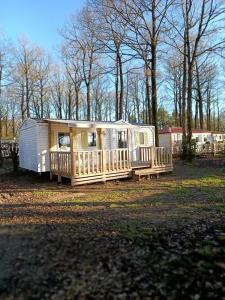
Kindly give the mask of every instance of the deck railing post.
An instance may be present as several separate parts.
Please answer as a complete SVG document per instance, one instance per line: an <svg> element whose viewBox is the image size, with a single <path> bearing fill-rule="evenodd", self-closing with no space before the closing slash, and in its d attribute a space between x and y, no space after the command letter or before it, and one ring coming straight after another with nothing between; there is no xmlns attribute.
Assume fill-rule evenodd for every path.
<svg viewBox="0 0 225 300"><path fill-rule="evenodd" d="M50 180L54 179L53 178L53 174L52 172L53 166L53 153L49 151L49 158L50 172Z"/></svg>
<svg viewBox="0 0 225 300"><path fill-rule="evenodd" d="M129 150L128 153L128 168L131 169L131 154Z"/></svg>
<svg viewBox="0 0 225 300"><path fill-rule="evenodd" d="M171 167L173 164L173 159L172 150L173 149L169 148L169 159Z"/></svg>
<svg viewBox="0 0 225 300"><path fill-rule="evenodd" d="M74 150L74 142L73 138L74 140L73 130L74 129L70 128L70 159L69 157L70 161L70 171L71 185L74 186L75 170L75 160L74 153L75 155Z"/></svg>
<svg viewBox="0 0 225 300"><path fill-rule="evenodd" d="M150 151L151 149L150 162L150 167L153 168L154 166L154 147L151 147Z"/></svg>
<svg viewBox="0 0 225 300"><path fill-rule="evenodd" d="M61 166L60 161L60 154L61 153L57 152L57 171L58 179L58 183L61 183L62 179L61 178L61 169L60 164Z"/></svg>
<svg viewBox="0 0 225 300"><path fill-rule="evenodd" d="M106 180L105 176L106 172L106 152L107 151L103 150L101 152L102 166L102 170L103 178L104 182Z"/></svg>
<svg viewBox="0 0 225 300"><path fill-rule="evenodd" d="M139 160L142 161L142 149L143 148L139 147Z"/></svg>

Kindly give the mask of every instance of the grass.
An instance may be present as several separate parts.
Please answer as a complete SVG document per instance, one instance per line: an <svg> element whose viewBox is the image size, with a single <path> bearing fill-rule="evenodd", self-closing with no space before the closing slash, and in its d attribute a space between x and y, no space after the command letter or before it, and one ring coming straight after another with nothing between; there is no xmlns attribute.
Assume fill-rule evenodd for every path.
<svg viewBox="0 0 225 300"><path fill-rule="evenodd" d="M118 232L119 232L120 235L127 239L131 241L142 240L148 240L153 238L157 236L157 233L153 226L153 228L140 226L141 225L135 222L130 222L129 224L119 225L114 225L114 230Z"/></svg>
<svg viewBox="0 0 225 300"><path fill-rule="evenodd" d="M212 248L212 246L208 244L209 245L205 245L203 246L198 248L197 251L201 256L210 257L208 256L213 256L214 254Z"/></svg>

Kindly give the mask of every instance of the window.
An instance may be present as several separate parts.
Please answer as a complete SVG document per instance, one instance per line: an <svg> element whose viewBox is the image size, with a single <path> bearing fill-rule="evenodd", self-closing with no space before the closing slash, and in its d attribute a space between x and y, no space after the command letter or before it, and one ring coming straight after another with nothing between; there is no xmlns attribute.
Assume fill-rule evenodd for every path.
<svg viewBox="0 0 225 300"><path fill-rule="evenodd" d="M145 137L144 132L140 132L139 135L139 137L140 145L144 145L145 143Z"/></svg>
<svg viewBox="0 0 225 300"><path fill-rule="evenodd" d="M207 137L204 137L204 142L207 142Z"/></svg>
<svg viewBox="0 0 225 300"><path fill-rule="evenodd" d="M60 148L70 147L70 137L68 133L58 133L58 143Z"/></svg>
<svg viewBox="0 0 225 300"><path fill-rule="evenodd" d="M96 147L96 132L89 132L88 135L88 147Z"/></svg>
<svg viewBox="0 0 225 300"><path fill-rule="evenodd" d="M199 142L199 137L196 137L196 142Z"/></svg>
<svg viewBox="0 0 225 300"><path fill-rule="evenodd" d="M118 134L118 148L127 148L127 135L126 131L119 131Z"/></svg>

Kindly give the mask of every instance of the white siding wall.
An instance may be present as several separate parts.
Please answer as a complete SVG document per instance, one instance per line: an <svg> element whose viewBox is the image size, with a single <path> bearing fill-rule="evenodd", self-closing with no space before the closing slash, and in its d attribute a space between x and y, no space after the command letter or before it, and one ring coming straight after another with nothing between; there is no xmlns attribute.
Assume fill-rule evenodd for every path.
<svg viewBox="0 0 225 300"><path fill-rule="evenodd" d="M135 133L137 130L140 134L140 132L147 133L147 139L145 147L146 146L155 146L155 130L153 126L148 126L150 127L145 126L147 127L142 127L132 128L131 131L131 143L130 147L131 151L131 159L132 161L136 161L139 160L139 147L144 145L136 144L135 137Z"/></svg>
<svg viewBox="0 0 225 300"><path fill-rule="evenodd" d="M49 162L48 131L48 125L43 123L39 123L31 119L27 119L23 124L20 129L19 140L19 159L20 167L29 170L37 172L45 172L50 170Z"/></svg>
<svg viewBox="0 0 225 300"><path fill-rule="evenodd" d="M38 166L38 172L45 172L50 171L49 158L49 152L48 133L48 124L45 124L39 123L37 127L37 133L38 141L37 148Z"/></svg>
<svg viewBox="0 0 225 300"><path fill-rule="evenodd" d="M26 169L38 172L38 167L37 146L37 123L33 120L29 119L25 121L20 129L19 140L19 163L20 167Z"/></svg>
<svg viewBox="0 0 225 300"><path fill-rule="evenodd" d="M211 137L210 133L193 133L192 136L193 140L194 139L198 138L199 139L198 143L201 144L205 143L206 142L205 140L206 138L210 143Z"/></svg>

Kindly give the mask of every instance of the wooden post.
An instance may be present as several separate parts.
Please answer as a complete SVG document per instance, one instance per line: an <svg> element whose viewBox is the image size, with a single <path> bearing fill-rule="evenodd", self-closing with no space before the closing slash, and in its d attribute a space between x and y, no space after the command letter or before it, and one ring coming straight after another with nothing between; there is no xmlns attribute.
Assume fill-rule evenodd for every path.
<svg viewBox="0 0 225 300"><path fill-rule="evenodd" d="M131 166L131 158L130 149L131 139L130 128L128 128L127 131L127 139L128 153L128 158L127 156L128 162L128 167L130 170Z"/></svg>
<svg viewBox="0 0 225 300"><path fill-rule="evenodd" d="M102 165L101 163L102 169L101 171L103 175L103 181L106 181L105 175L106 173L106 151L104 149L104 132L102 128L100 128L100 141L99 145L101 152L100 156L101 154Z"/></svg>
<svg viewBox="0 0 225 300"><path fill-rule="evenodd" d="M61 153L57 152L57 171L58 179L58 183L61 183L62 179L61 177L60 162L60 154Z"/></svg>
<svg viewBox="0 0 225 300"><path fill-rule="evenodd" d="M151 147L151 156L150 165L152 169L154 166L154 151L155 147Z"/></svg>
<svg viewBox="0 0 225 300"><path fill-rule="evenodd" d="M52 169L51 170L52 165L51 160L51 124L52 123L48 122L48 146L49 150L48 148L49 156L49 164L50 176L50 180L54 179L53 178Z"/></svg>
<svg viewBox="0 0 225 300"><path fill-rule="evenodd" d="M70 154L71 158L70 156L71 164L71 172L70 176L71 180L71 185L74 186L75 184L74 185L75 173L75 167L74 152L74 143L73 128L70 128Z"/></svg>

